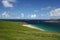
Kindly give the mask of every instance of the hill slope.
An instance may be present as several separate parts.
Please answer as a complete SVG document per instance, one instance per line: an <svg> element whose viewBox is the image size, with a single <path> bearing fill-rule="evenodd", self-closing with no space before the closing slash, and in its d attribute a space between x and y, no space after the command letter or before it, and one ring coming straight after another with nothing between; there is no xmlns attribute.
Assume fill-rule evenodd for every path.
<svg viewBox="0 0 60 40"><path fill-rule="evenodd" d="M25 23L19 22L14 22L4 21L0 21L0 40L60 40L60 33L56 33L46 32L34 29L23 26L21 25Z"/></svg>

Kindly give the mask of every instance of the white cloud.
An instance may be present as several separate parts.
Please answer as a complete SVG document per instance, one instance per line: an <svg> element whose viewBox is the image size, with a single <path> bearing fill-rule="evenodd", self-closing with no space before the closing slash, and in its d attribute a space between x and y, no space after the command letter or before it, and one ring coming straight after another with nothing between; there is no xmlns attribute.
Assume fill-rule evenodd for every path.
<svg viewBox="0 0 60 40"><path fill-rule="evenodd" d="M12 4L7 1L2 1L2 2L5 8L6 7L13 7L13 4Z"/></svg>
<svg viewBox="0 0 60 40"><path fill-rule="evenodd" d="M41 18L45 19L43 18L48 19L56 19L60 18L60 8L55 8L57 9L53 9L49 12L45 14L41 14L40 17Z"/></svg>
<svg viewBox="0 0 60 40"><path fill-rule="evenodd" d="M24 13L21 13L21 17L24 17Z"/></svg>
<svg viewBox="0 0 60 40"><path fill-rule="evenodd" d="M51 17L56 16L60 16L60 8L56 8L58 9L53 9L49 12L45 14L41 14L41 16L53 16Z"/></svg>
<svg viewBox="0 0 60 40"><path fill-rule="evenodd" d="M60 8L56 8L58 9L55 9L51 11L50 12L50 16L60 16Z"/></svg>
<svg viewBox="0 0 60 40"><path fill-rule="evenodd" d="M46 10L54 8L50 6L49 6L47 7L42 7L41 10Z"/></svg>
<svg viewBox="0 0 60 40"><path fill-rule="evenodd" d="M18 19L20 19L20 17L15 17Z"/></svg>
<svg viewBox="0 0 60 40"><path fill-rule="evenodd" d="M4 0L7 1L12 2L16 2L16 0Z"/></svg>
<svg viewBox="0 0 60 40"><path fill-rule="evenodd" d="M9 18L11 16L6 12L7 11L3 12L1 16L3 17L1 18Z"/></svg>
<svg viewBox="0 0 60 40"><path fill-rule="evenodd" d="M13 7L13 4L9 2L15 2L15 0L2 0L2 3L4 7Z"/></svg>
<svg viewBox="0 0 60 40"><path fill-rule="evenodd" d="M36 14L32 14L31 17L32 18L36 18L38 16Z"/></svg>
<svg viewBox="0 0 60 40"><path fill-rule="evenodd" d="M45 8L47 9L51 9L53 7L49 6L47 7Z"/></svg>
<svg viewBox="0 0 60 40"><path fill-rule="evenodd" d="M34 10L34 12L38 13L40 11L38 10Z"/></svg>

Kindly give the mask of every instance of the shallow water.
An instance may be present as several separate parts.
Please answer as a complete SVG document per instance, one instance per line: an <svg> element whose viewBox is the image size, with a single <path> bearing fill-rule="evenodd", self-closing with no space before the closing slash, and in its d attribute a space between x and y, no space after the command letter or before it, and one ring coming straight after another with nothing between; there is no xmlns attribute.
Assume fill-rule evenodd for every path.
<svg viewBox="0 0 60 40"><path fill-rule="evenodd" d="M49 25L45 25L37 24L30 24L36 27L40 28L46 31L53 32L59 32L60 34L60 25L59 27L57 26L50 25L49 27ZM55 23L55 25L56 25L56 24Z"/></svg>

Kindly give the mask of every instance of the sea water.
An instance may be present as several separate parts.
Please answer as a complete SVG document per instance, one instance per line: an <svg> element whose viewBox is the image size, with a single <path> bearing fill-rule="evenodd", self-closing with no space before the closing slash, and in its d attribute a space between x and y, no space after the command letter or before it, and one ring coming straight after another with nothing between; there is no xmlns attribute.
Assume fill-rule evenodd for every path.
<svg viewBox="0 0 60 40"><path fill-rule="evenodd" d="M44 30L50 32L59 32L60 34L60 26L58 27L59 26L55 26L49 25L51 26L47 25L49 26L46 25L36 24L30 24L36 27ZM55 25L56 25L56 24L55 23Z"/></svg>

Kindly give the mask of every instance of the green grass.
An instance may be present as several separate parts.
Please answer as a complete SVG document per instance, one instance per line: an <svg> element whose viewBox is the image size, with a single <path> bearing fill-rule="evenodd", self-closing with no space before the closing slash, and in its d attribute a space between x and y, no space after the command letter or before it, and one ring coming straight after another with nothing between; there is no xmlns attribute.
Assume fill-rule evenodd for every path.
<svg viewBox="0 0 60 40"><path fill-rule="evenodd" d="M60 33L55 33L42 31L30 28L23 26L21 25L26 23L21 22L15 22L5 21L1 21L0 19L0 40L60 40Z"/></svg>

